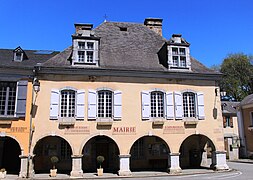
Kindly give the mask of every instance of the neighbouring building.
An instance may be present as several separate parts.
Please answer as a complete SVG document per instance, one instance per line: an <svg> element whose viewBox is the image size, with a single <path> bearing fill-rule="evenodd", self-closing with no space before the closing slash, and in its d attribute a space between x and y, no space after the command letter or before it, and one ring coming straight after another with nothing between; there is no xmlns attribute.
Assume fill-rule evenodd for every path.
<svg viewBox="0 0 253 180"><path fill-rule="evenodd" d="M27 160L29 152L29 138L31 130L30 121L31 117L30 114L33 95L32 91L33 87L33 71L34 67L37 63L41 63L57 54L57 52L46 51L24 50L20 47L15 48L17 49L0 49L0 168L5 168L9 174L18 174L22 177L26 177Z"/></svg>
<svg viewBox="0 0 253 180"><path fill-rule="evenodd" d="M245 158L253 158L253 144L252 140L253 136L253 94L251 94L244 98L240 103L238 109L238 123L239 127L240 143L241 143L240 148L240 157Z"/></svg>
<svg viewBox="0 0 253 180"><path fill-rule="evenodd" d="M237 113L237 107L239 104L239 102L223 101L221 102L222 110L223 121L224 135L224 140L226 153L227 159L232 160L237 160L239 157L239 151L240 141L238 128Z"/></svg>

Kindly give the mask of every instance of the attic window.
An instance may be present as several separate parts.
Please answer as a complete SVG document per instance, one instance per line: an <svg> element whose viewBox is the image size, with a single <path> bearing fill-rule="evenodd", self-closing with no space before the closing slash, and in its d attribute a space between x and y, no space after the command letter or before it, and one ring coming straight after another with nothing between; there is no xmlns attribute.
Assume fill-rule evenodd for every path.
<svg viewBox="0 0 253 180"><path fill-rule="evenodd" d="M120 27L120 31L127 31L127 27Z"/></svg>
<svg viewBox="0 0 253 180"><path fill-rule="evenodd" d="M24 58L25 54L21 47L20 46L18 47L13 51L14 55L13 53L14 57L13 60L16 61L21 62Z"/></svg>

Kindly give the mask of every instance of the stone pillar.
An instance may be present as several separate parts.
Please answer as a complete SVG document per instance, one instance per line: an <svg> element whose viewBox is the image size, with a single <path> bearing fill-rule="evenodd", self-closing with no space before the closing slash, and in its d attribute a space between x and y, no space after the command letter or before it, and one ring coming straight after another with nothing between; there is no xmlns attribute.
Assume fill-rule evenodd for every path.
<svg viewBox="0 0 253 180"><path fill-rule="evenodd" d="M34 174L33 161L33 159L34 155L29 156L31 157L27 156L21 155L19 156L21 160L21 162L19 176L19 177L24 178L29 178L27 177L31 178L34 177L35 172ZM28 165L29 167L29 171L27 171ZM29 165L28 163L29 160Z"/></svg>
<svg viewBox="0 0 253 180"><path fill-rule="evenodd" d="M179 161L179 157L180 153L170 153L168 156L168 160L169 170L168 168L169 173L174 174L181 173L182 170L181 169L179 163L180 165Z"/></svg>
<svg viewBox="0 0 253 180"><path fill-rule="evenodd" d="M212 163L211 167L215 169L216 170L225 170L229 169L229 168L226 162L226 152L224 151L214 151L212 154Z"/></svg>
<svg viewBox="0 0 253 180"><path fill-rule="evenodd" d="M82 163L82 159L83 155L74 155L70 156L72 157L72 169L71 174L70 172L71 177L83 177Z"/></svg>
<svg viewBox="0 0 253 180"><path fill-rule="evenodd" d="M118 172L119 176L130 176L132 174L129 167L130 167L130 159L131 155L119 155L120 170Z"/></svg>

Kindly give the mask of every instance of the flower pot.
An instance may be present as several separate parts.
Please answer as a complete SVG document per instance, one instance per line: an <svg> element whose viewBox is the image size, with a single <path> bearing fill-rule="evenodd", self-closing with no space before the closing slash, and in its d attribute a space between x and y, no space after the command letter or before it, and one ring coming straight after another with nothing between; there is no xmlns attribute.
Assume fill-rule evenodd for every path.
<svg viewBox="0 0 253 180"><path fill-rule="evenodd" d="M52 177L56 177L57 175L57 169L50 169L50 176Z"/></svg>
<svg viewBox="0 0 253 180"><path fill-rule="evenodd" d="M102 176L103 174L103 168L99 168L98 170L97 168L97 174L98 176Z"/></svg>
<svg viewBox="0 0 253 180"><path fill-rule="evenodd" d="M4 179L6 177L6 173L7 173L5 170L4 172L0 172L0 179Z"/></svg>

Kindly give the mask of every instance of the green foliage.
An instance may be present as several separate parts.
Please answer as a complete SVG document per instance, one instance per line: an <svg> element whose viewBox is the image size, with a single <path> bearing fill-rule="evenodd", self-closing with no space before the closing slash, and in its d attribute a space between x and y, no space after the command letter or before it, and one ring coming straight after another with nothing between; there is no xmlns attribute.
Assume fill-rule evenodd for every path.
<svg viewBox="0 0 253 180"><path fill-rule="evenodd" d="M102 162L103 163L105 159L104 156L97 156L97 161L99 165L100 169L101 167Z"/></svg>
<svg viewBox="0 0 253 180"><path fill-rule="evenodd" d="M50 158L52 165L53 163L53 169L55 169L55 164L59 162L59 160L57 156L53 156Z"/></svg>
<svg viewBox="0 0 253 180"><path fill-rule="evenodd" d="M252 66L250 62L250 57L244 54L240 53L235 53L237 54L231 54L226 57L223 62L221 66L221 73L223 73L223 75L221 83L221 91L226 91L228 96L232 96L235 100L240 101L246 96L252 93L253 89L253 82L252 84L253 76L253 70Z"/></svg>

